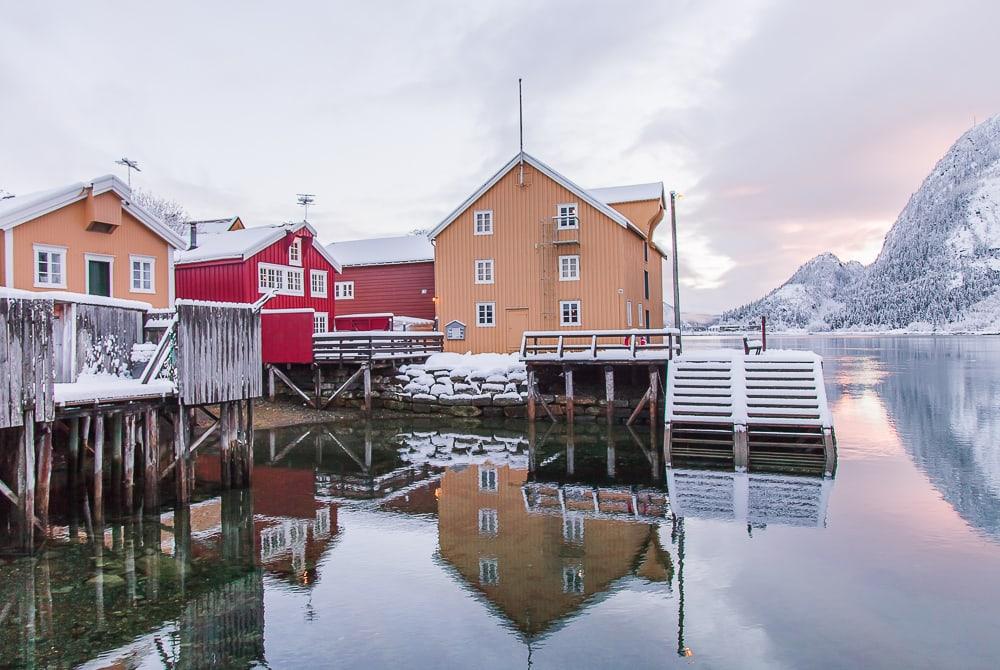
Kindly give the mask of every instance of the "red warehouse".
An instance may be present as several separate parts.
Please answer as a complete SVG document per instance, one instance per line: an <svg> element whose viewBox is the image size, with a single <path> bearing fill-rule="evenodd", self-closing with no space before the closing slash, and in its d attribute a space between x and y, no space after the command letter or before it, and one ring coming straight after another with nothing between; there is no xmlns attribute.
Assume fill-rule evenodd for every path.
<svg viewBox="0 0 1000 670"><path fill-rule="evenodd" d="M335 282L335 294L338 301L337 330L344 330L394 328L398 329L431 328L435 319L434 248L425 235L406 236L375 238L331 243L327 248L344 269Z"/></svg>
<svg viewBox="0 0 1000 670"><path fill-rule="evenodd" d="M334 285L341 267L315 237L316 231L306 222L193 234L192 248L176 254L175 267L176 292L179 298L214 301L252 303L272 290L277 294L267 302L262 318L262 354L264 363L312 363L312 333L330 330L335 307Z"/></svg>

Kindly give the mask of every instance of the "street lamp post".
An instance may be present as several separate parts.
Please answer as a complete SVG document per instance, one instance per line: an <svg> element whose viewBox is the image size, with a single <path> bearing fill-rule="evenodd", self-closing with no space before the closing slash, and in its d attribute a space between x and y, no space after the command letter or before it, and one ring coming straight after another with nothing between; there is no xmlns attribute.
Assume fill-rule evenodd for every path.
<svg viewBox="0 0 1000 670"><path fill-rule="evenodd" d="M670 213L671 219L672 249L673 291L674 327L680 331L681 326L681 316L679 300L679 274L678 251L676 217L676 199L681 196L674 191L670 191Z"/></svg>

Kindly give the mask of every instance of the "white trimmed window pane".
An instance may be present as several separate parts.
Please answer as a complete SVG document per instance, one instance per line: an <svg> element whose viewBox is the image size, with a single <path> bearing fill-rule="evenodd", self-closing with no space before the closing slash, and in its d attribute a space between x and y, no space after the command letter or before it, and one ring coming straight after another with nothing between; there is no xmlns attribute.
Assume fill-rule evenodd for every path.
<svg viewBox="0 0 1000 670"><path fill-rule="evenodd" d="M314 333L323 333L328 332L328 317L327 313L314 313Z"/></svg>
<svg viewBox="0 0 1000 670"><path fill-rule="evenodd" d="M495 325L495 303L477 303L477 325L489 327Z"/></svg>
<svg viewBox="0 0 1000 670"><path fill-rule="evenodd" d="M476 211L474 214L474 233L477 235L489 235L493 233L493 213L490 209L483 211Z"/></svg>
<svg viewBox="0 0 1000 670"><path fill-rule="evenodd" d="M557 222L558 228L574 228L578 227L577 204L564 204L557 207Z"/></svg>
<svg viewBox="0 0 1000 670"><path fill-rule="evenodd" d="M560 301L560 322L562 326L576 326L581 324L580 309L580 301Z"/></svg>

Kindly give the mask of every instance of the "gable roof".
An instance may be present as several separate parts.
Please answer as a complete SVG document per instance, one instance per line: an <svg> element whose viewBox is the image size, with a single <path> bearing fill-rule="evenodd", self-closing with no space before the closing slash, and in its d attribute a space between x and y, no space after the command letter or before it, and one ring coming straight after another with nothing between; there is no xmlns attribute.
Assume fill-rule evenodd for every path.
<svg viewBox="0 0 1000 670"><path fill-rule="evenodd" d="M121 199L123 209L172 246L178 249L187 249L187 242L183 237L154 215L131 201L131 188L113 175L105 175L86 182L78 182L59 188L17 196L0 201L0 230L7 230L78 201L85 199L89 188L95 197L111 190Z"/></svg>
<svg viewBox="0 0 1000 670"><path fill-rule="evenodd" d="M643 231L626 217L603 202L587 191L539 160L529 154L522 152L516 155L457 208L444 220L429 233L429 239L434 239L476 201L522 160L535 168L623 227L632 230L644 238Z"/></svg>
<svg viewBox="0 0 1000 670"><path fill-rule="evenodd" d="M589 193L600 201L610 205L619 203L658 200L665 206L665 189L662 182L647 183L608 187L589 188Z"/></svg>
<svg viewBox="0 0 1000 670"><path fill-rule="evenodd" d="M313 246L321 256L331 264L337 272L343 271L340 263L317 241L315 229L306 221L294 223L289 223L255 227L205 234L198 239L198 246L193 249L178 252L175 256L175 264L179 265L222 260L233 260L244 261L288 235L304 228L313 235L312 240Z"/></svg>
<svg viewBox="0 0 1000 670"><path fill-rule="evenodd" d="M235 225L239 224L239 229L243 229L244 227L238 215L226 218L198 220L187 221L187 225L196 227L198 235L222 232L233 230Z"/></svg>
<svg viewBox="0 0 1000 670"><path fill-rule="evenodd" d="M327 249L345 266L382 265L434 261L434 248L426 235L406 235L404 236L383 237L335 242L327 245Z"/></svg>

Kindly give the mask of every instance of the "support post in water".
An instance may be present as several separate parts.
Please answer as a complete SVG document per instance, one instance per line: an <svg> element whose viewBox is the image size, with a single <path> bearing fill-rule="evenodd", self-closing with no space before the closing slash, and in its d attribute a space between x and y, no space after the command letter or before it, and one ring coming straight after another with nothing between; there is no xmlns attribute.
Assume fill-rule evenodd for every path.
<svg viewBox="0 0 1000 670"><path fill-rule="evenodd" d="M143 442L144 454L144 484L143 507L144 514L150 515L158 512L159 502L158 498L160 477L159 472L159 442L158 409L150 409L145 412L145 434Z"/></svg>
<svg viewBox="0 0 1000 670"><path fill-rule="evenodd" d="M232 458L230 434L231 413L230 404L224 402L219 404L219 435L220 457L220 469L221 483L224 489L229 489L232 484Z"/></svg>
<svg viewBox="0 0 1000 670"><path fill-rule="evenodd" d="M370 417L372 412L372 399L371 376L371 363L365 363L363 382L364 390L364 403L366 416Z"/></svg>
<svg viewBox="0 0 1000 670"><path fill-rule="evenodd" d="M746 426L737 424L734 428L733 440L734 440L733 454L734 462L734 469L738 472L746 472L749 464L749 446L747 428Z"/></svg>
<svg viewBox="0 0 1000 670"><path fill-rule="evenodd" d="M527 367L527 416L529 423L534 424L537 415L536 396L536 388L535 371L529 364Z"/></svg>
<svg viewBox="0 0 1000 670"><path fill-rule="evenodd" d="M126 513L131 513L134 499L134 474L136 439L135 414L130 414L125 417L124 424L124 447L122 468L123 476L123 506Z"/></svg>
<svg viewBox="0 0 1000 670"><path fill-rule="evenodd" d="M604 366L605 381L606 407L606 420L609 427L614 423L615 413L615 399L614 374L612 366Z"/></svg>
<svg viewBox="0 0 1000 670"><path fill-rule="evenodd" d="M275 400L276 394L275 375L273 365L269 364L267 367L268 373L268 396L269 400L273 402Z"/></svg>
<svg viewBox="0 0 1000 670"><path fill-rule="evenodd" d="M33 550L35 507L35 477L34 410L30 409L24 412L18 451L17 488L22 546L29 551Z"/></svg>
<svg viewBox="0 0 1000 670"><path fill-rule="evenodd" d="M188 415L184 404L179 404L174 427L174 451L176 492L177 502L183 504L189 502L188 471L188 434L187 421Z"/></svg>
<svg viewBox="0 0 1000 670"><path fill-rule="evenodd" d="M656 426L658 419L657 413L658 405L659 381L659 369L654 366L650 366L649 371L649 421L651 427Z"/></svg>
<svg viewBox="0 0 1000 670"><path fill-rule="evenodd" d="M567 423L571 425L574 423L574 414L575 410L574 403L573 372L571 366L564 366L565 396L565 410Z"/></svg>
<svg viewBox="0 0 1000 670"><path fill-rule="evenodd" d="M53 423L43 423L38 447L37 480L37 498L36 505L39 517L46 532L49 525L49 511L53 448Z"/></svg>
<svg viewBox="0 0 1000 670"><path fill-rule="evenodd" d="M103 527L103 462L104 440L104 414L97 413L93 420L94 431L93 446L93 516L95 526Z"/></svg>

